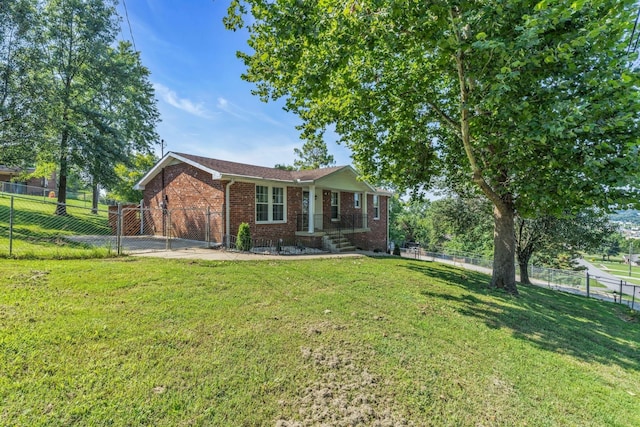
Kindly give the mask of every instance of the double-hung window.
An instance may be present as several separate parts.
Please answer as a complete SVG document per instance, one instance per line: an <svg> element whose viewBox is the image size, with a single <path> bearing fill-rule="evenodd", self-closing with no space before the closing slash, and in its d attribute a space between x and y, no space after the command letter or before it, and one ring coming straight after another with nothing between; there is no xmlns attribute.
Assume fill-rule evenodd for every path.
<svg viewBox="0 0 640 427"><path fill-rule="evenodd" d="M285 222L285 189L282 187L275 187L259 185L256 185L256 222Z"/></svg>
<svg viewBox="0 0 640 427"><path fill-rule="evenodd" d="M334 220L338 220L339 218L339 214L340 208L339 204L340 200L340 193L338 192L333 192L332 190L331 195L331 219Z"/></svg>
<svg viewBox="0 0 640 427"><path fill-rule="evenodd" d="M272 221L284 221L284 188L280 187L272 187L272 210L271 208L272 216Z"/></svg>
<svg viewBox="0 0 640 427"><path fill-rule="evenodd" d="M373 209L374 219L379 219L380 217L379 195L373 195Z"/></svg>
<svg viewBox="0 0 640 427"><path fill-rule="evenodd" d="M358 209L361 208L361 204L362 194L360 193L354 193L354 208Z"/></svg>

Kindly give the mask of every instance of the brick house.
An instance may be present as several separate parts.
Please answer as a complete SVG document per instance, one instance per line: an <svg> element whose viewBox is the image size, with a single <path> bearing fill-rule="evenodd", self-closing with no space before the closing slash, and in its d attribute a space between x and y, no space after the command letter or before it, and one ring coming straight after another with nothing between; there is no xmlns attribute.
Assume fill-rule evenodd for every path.
<svg viewBox="0 0 640 427"><path fill-rule="evenodd" d="M388 243L388 201L391 193L378 189L359 179L356 171L351 166L344 166L298 171L289 171L201 157L188 154L169 152L136 184L135 189L143 190L145 207L152 209L164 209L172 211L180 209L205 209L209 212L219 213L219 227L210 227L210 240L229 245L242 222L248 222L253 240L266 239L292 242L309 247L323 247L335 250L356 249L386 251ZM195 230L203 226L191 219L189 224L181 225ZM160 224L156 224L155 230L161 230Z"/></svg>
<svg viewBox="0 0 640 427"><path fill-rule="evenodd" d="M0 165L0 191L17 194L39 195L40 196L49 192L57 190L57 183L55 171L49 178L40 177L36 178L32 177L27 179L20 179L26 174L32 174L35 170L35 168L22 169L18 167L11 167L4 165Z"/></svg>

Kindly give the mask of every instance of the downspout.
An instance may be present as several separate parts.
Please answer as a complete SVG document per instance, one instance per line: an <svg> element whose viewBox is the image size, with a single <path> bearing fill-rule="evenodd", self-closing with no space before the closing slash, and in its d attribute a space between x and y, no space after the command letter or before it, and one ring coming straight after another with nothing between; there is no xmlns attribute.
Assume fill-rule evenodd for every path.
<svg viewBox="0 0 640 427"><path fill-rule="evenodd" d="M230 246L230 186L235 183L235 179L233 179L226 184L225 195L225 218L226 230L225 228L226 236L226 247L229 248Z"/></svg>
<svg viewBox="0 0 640 427"><path fill-rule="evenodd" d="M391 197L386 197L387 212L386 217L386 239L387 253L390 249L390 243L389 239L390 233L390 213L391 209L390 202Z"/></svg>

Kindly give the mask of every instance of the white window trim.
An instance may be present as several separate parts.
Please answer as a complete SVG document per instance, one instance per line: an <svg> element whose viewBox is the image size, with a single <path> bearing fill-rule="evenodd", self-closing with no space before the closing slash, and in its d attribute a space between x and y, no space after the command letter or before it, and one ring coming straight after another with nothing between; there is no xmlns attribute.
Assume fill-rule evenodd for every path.
<svg viewBox="0 0 640 427"><path fill-rule="evenodd" d="M332 215L331 217L331 221L339 221L340 217L340 203L341 195L339 191L331 191L330 198L330 207L331 211L334 206L337 206L337 216L335 219ZM337 194L337 205L333 205L333 193ZM332 214L332 212L329 213Z"/></svg>
<svg viewBox="0 0 640 427"><path fill-rule="evenodd" d="M255 224L281 224L287 222L287 187L278 185L256 184L254 191L254 204ZM257 186L268 187L268 220L264 221L258 221L257 204ZM283 220L273 220L273 188L283 188Z"/></svg>
<svg viewBox="0 0 640 427"><path fill-rule="evenodd" d="M373 195L373 201L372 199L373 209L373 219L375 220L379 220L380 218L380 200L379 195Z"/></svg>
<svg viewBox="0 0 640 427"><path fill-rule="evenodd" d="M354 193L354 208L357 209L361 209L362 203L362 193L356 193L358 192Z"/></svg>

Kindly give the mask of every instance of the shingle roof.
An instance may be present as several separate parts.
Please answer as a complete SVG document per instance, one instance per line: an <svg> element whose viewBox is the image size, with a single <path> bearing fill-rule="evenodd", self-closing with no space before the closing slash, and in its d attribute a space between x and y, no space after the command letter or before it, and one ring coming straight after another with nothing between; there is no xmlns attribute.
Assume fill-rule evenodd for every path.
<svg viewBox="0 0 640 427"><path fill-rule="evenodd" d="M348 166L340 166L309 170L294 171L290 171L272 168L245 164L209 158L183 153L174 153L177 155L183 157L222 174L282 181L311 181L320 179Z"/></svg>

